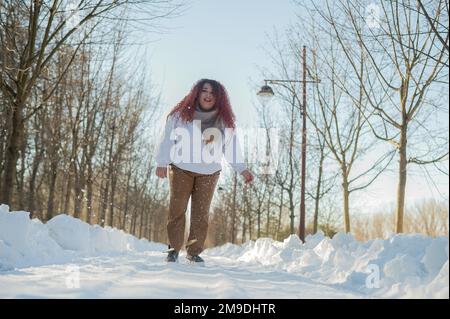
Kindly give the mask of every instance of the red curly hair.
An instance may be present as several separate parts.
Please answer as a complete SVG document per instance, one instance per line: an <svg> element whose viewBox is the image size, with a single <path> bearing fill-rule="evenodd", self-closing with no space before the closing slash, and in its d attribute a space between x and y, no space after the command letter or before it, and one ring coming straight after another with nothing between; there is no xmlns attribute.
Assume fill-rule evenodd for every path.
<svg viewBox="0 0 450 319"><path fill-rule="evenodd" d="M216 98L215 107L218 107L218 116L223 122L226 128L235 128L235 117L230 104L228 94L224 86L216 80L206 79L201 79L193 86L189 94L184 97L170 112L168 116L175 114L179 114L180 118L187 122L192 122L195 109L195 105L199 102L198 99L205 83L209 83L212 87L214 97Z"/></svg>

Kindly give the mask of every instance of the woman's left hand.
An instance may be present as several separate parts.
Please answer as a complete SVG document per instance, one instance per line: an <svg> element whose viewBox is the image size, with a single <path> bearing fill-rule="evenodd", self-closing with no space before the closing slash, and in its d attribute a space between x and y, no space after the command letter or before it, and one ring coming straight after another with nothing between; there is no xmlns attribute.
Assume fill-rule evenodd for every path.
<svg viewBox="0 0 450 319"><path fill-rule="evenodd" d="M246 185L248 183L251 183L253 181L253 177L252 173L248 170L245 170L241 172L241 175L244 177Z"/></svg>

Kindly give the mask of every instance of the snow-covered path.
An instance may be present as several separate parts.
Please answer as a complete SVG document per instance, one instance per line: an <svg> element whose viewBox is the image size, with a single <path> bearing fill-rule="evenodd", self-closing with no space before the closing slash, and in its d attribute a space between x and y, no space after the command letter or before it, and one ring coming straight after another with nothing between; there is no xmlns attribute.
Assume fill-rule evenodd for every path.
<svg viewBox="0 0 450 319"><path fill-rule="evenodd" d="M208 262L204 267L193 265L185 261L184 255L180 255L180 262L175 264L167 264L161 252L149 252L110 257L105 256L85 258L75 263L34 267L0 273L0 287L9 287L0 291L0 298L200 298L204 299L217 298L360 298L360 296L329 285L320 284L298 274L271 270L263 266L245 266L226 257L205 256Z"/></svg>
<svg viewBox="0 0 450 319"><path fill-rule="evenodd" d="M416 234L408 235L394 235L389 238L358 242L349 234L337 234L331 239L320 233L307 237L304 245L295 234L281 242L265 237L239 245L228 244L205 250L202 255L207 262L204 267L187 263L183 251L177 264L168 264L164 261L166 245L136 238L119 230L107 227L93 226L66 215L58 215L45 224L36 219L30 220L28 212L9 212L7 205L0 205L0 298L146 298L197 299L224 298L228 299L325 298L449 298L449 236L434 238Z"/></svg>

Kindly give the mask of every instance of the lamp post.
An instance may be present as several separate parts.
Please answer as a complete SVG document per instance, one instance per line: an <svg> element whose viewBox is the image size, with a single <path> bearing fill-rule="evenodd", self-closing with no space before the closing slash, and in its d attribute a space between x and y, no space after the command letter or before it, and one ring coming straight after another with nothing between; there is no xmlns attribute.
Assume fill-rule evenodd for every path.
<svg viewBox="0 0 450 319"><path fill-rule="evenodd" d="M272 89L268 84L280 85L291 91L298 100L296 93L284 83L302 83L302 101L301 105L302 127L301 161L301 191L300 212L299 233L299 237L304 243L305 239L305 179L306 169L305 171L306 163L306 89L306 83L316 83L321 81L319 80L306 81L306 47L303 46L302 58L303 76L302 80L265 80L265 85L261 87L261 88L257 95L264 99L269 99L273 97L274 93Z"/></svg>

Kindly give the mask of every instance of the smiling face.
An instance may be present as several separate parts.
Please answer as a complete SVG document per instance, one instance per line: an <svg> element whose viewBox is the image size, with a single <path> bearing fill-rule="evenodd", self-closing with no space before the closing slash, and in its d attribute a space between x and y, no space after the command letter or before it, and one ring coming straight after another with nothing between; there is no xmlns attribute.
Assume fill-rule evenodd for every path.
<svg viewBox="0 0 450 319"><path fill-rule="evenodd" d="M215 104L216 100L215 96L214 95L213 88L210 83L204 83L204 84L200 93L199 98L199 103L201 108L205 110L209 110L213 108Z"/></svg>

